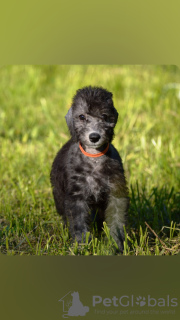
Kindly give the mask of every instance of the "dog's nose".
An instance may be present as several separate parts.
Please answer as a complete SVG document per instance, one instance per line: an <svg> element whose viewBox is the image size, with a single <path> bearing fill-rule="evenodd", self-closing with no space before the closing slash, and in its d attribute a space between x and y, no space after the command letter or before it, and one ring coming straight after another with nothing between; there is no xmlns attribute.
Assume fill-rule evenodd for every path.
<svg viewBox="0 0 180 320"><path fill-rule="evenodd" d="M96 142L102 137L97 133L91 133L89 136L90 141L95 143Z"/></svg>

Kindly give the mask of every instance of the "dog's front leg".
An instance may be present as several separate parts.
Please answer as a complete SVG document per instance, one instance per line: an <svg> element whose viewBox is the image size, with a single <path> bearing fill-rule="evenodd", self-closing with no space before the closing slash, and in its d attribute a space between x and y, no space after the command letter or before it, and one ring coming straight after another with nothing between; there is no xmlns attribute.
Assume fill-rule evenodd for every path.
<svg viewBox="0 0 180 320"><path fill-rule="evenodd" d="M74 240L76 239L79 243L80 242L84 241L86 233L87 232L89 231L89 220L90 218L89 209L86 202L77 198L71 197L67 197L65 200L64 209L65 207L65 218L67 222L69 229L71 235ZM82 235L83 233L83 237L82 239Z"/></svg>
<svg viewBox="0 0 180 320"><path fill-rule="evenodd" d="M110 229L110 233L113 238L116 242L119 248L120 252L123 252L124 246L124 229L123 227L126 223L126 216L128 208L129 200L128 198L118 198L114 196L111 195L109 199L108 205L107 207L105 217L106 215L106 222L108 226Z"/></svg>

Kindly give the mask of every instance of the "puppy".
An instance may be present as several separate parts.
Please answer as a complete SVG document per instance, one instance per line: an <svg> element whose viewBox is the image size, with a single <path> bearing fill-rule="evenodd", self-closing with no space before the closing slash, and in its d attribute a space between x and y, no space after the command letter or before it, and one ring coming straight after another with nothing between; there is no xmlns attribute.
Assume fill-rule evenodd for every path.
<svg viewBox="0 0 180 320"><path fill-rule="evenodd" d="M64 223L69 225L69 229L71 236L79 242L82 242L82 233L85 237L86 232L90 231L92 222L95 222L98 231L101 231L104 220L110 229L110 233L116 242L121 252L123 252L124 232L123 227L126 223L129 202L128 191L121 158L114 146L111 143L114 133L114 128L118 118L118 114L113 104L112 93L100 87L93 87L89 86L78 90L73 99L72 105L66 116L66 121L72 138L63 146L56 156L53 163L51 173L51 181L56 208L58 213L63 217Z"/></svg>

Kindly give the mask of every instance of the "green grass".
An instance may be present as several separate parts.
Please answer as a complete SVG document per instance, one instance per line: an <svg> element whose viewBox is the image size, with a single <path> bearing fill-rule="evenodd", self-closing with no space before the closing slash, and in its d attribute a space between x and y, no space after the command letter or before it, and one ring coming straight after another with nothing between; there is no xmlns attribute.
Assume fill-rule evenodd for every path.
<svg viewBox="0 0 180 320"><path fill-rule="evenodd" d="M123 161L129 188L131 201L128 226L125 231L126 237L124 249L124 255L174 255L180 251L180 129L179 121L180 117L180 71L174 66L116 66L8 66L0 69L0 150L1 154L0 169L0 244L1 252L9 255L18 254L51 255L109 255L116 254L114 241L109 234L109 231L105 223L102 235L99 239L93 234L91 242L88 243L88 233L86 237L86 242L79 245L72 242L67 229L63 227L61 218L56 213L50 185L49 176L52 162L58 150L68 140L69 135L64 116L70 107L72 97L77 89L87 85L101 85L113 93L115 106L119 114L118 123L115 130L115 137L113 143L120 153Z"/></svg>

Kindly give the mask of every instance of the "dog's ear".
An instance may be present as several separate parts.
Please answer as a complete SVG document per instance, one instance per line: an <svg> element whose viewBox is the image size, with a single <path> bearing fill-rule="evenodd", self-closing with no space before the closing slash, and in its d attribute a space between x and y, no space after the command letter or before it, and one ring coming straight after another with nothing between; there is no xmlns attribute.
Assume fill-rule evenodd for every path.
<svg viewBox="0 0 180 320"><path fill-rule="evenodd" d="M118 119L118 115L119 115L116 109L114 107L115 120L115 124L116 124Z"/></svg>
<svg viewBox="0 0 180 320"><path fill-rule="evenodd" d="M111 126L114 128L117 122L118 118L118 114L117 110L113 107L113 115L114 113L113 118L113 122Z"/></svg>
<svg viewBox="0 0 180 320"><path fill-rule="evenodd" d="M65 117L67 125L69 129L71 135L74 140L76 140L76 133L74 128L73 117L72 107L71 107Z"/></svg>

